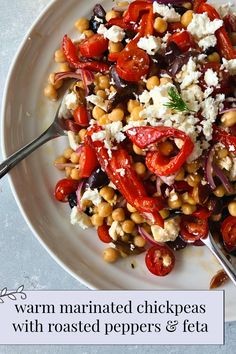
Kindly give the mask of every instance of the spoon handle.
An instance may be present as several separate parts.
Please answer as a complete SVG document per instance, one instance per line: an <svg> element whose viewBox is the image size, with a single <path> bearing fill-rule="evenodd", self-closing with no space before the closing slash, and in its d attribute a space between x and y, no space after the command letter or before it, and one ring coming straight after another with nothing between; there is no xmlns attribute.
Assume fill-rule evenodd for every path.
<svg viewBox="0 0 236 354"><path fill-rule="evenodd" d="M50 140L56 137L60 136L60 134L56 132L53 125L51 125L48 129L37 138L14 153L4 161L0 164L0 179L6 174L15 166L21 161L29 155L35 150Z"/></svg>
<svg viewBox="0 0 236 354"><path fill-rule="evenodd" d="M236 271L233 266L226 257L221 250L220 250L212 236L210 232L209 235L207 239L203 240L203 241L208 247L211 251L216 257L223 267L225 271L235 285L236 285Z"/></svg>

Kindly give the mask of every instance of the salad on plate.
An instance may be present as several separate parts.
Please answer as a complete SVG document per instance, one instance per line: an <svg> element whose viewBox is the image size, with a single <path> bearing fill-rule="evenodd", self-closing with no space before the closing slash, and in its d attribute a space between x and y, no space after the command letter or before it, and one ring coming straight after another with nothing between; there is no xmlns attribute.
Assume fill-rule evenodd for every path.
<svg viewBox="0 0 236 354"><path fill-rule="evenodd" d="M112 3L112 9L106 12L100 3L94 7L90 19L81 18L74 24L79 32L74 40L65 34L60 48L55 53L55 60L60 67L49 75L49 83L44 89L45 96L54 101L60 96L60 89L65 82L70 82L70 88L63 101L60 113L67 131L69 146L53 163L65 174L55 187L55 198L60 202L68 203L71 208L71 223L86 229L92 227L96 228L98 237L106 246L103 257L106 262L112 263L123 257L144 253L146 266L151 273L157 276L165 276L173 270L175 263L175 252L189 246L193 247L204 245L200 240L207 236L209 228L218 237L219 242L230 257L236 255L236 49L236 17L230 5L213 6L204 0L187 1L177 0L142 1L137 0L130 3L126 2Z"/></svg>

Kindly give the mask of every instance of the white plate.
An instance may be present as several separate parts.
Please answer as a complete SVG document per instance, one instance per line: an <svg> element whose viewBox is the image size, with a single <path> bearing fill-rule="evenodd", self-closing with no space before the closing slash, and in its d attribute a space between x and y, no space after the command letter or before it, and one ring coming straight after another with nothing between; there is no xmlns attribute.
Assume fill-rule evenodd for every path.
<svg viewBox="0 0 236 354"><path fill-rule="evenodd" d="M53 197L53 191L55 184L62 176L52 165L53 160L60 154L67 145L67 138L59 138L43 147L34 153L10 173L10 180L13 192L20 209L32 231L56 261L76 278L92 289L154 289L158 290L169 289L207 289L211 278L220 267L205 247L191 247L178 253L176 268L169 276L162 278L154 276L148 272L144 264L143 255L122 260L114 265L109 265L103 262L101 255L103 246L98 240L95 231L83 231L79 228L71 225L69 219L70 210L66 205L56 202ZM50 103L43 97L42 92L49 73L54 70L53 53L57 49L64 34L67 33L76 39L76 33L72 30L75 20L82 16L88 16L93 6L98 1L74 0L67 1L57 0L47 7L44 12L34 24L20 49L12 66L8 79L3 102L3 115L2 138L4 155L8 156L16 150L36 137L50 124L57 107L57 103ZM231 320L236 320L235 288L229 282L226 286L226 319ZM109 9L112 1L103 1L104 5ZM135 269L130 268L133 260L136 265Z"/></svg>

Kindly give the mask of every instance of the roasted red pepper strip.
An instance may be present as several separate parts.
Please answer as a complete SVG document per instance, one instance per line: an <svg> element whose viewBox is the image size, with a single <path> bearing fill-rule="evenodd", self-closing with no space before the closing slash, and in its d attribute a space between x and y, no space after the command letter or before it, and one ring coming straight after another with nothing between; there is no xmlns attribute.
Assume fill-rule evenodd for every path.
<svg viewBox="0 0 236 354"><path fill-rule="evenodd" d="M117 61L120 54L120 52L116 52L118 53L109 53L108 57L108 61L115 62Z"/></svg>
<svg viewBox="0 0 236 354"><path fill-rule="evenodd" d="M194 0L193 7L193 11L196 12L197 12L198 9L201 4L206 2L208 0Z"/></svg>
<svg viewBox="0 0 236 354"><path fill-rule="evenodd" d="M214 126L213 129L213 141L222 143L227 149L235 155L236 155L236 137L228 133L216 126Z"/></svg>
<svg viewBox="0 0 236 354"><path fill-rule="evenodd" d="M62 49L66 58L67 62L73 67L77 69L85 69L93 71L100 72L104 73L109 71L109 65L105 63L96 61L85 62L81 62L77 54L77 49L73 42L71 40L66 34L63 39L62 45Z"/></svg>
<svg viewBox="0 0 236 354"><path fill-rule="evenodd" d="M134 31L132 32L137 32L137 28L136 24L128 23L124 21L124 17L119 17L117 18L112 18L106 25L108 28L114 25L118 26L125 30Z"/></svg>
<svg viewBox="0 0 236 354"><path fill-rule="evenodd" d="M235 59L236 57L236 52L233 46L224 26L223 26L216 31L217 43L218 51L220 52L221 56L227 59L228 60ZM198 8L197 12L200 13L207 13L209 17L212 21L215 19L220 19L220 16L216 9L210 5L206 3L201 3Z"/></svg>
<svg viewBox="0 0 236 354"><path fill-rule="evenodd" d="M126 14L123 18L124 18L124 22L130 23L131 22L137 23L139 19L142 12L148 11L152 9L153 8L153 4L145 1L135 1L130 4Z"/></svg>
<svg viewBox="0 0 236 354"><path fill-rule="evenodd" d="M111 150L108 154L108 151L105 147L103 141L93 141L91 137L94 132L102 131L100 127L95 126L89 130L86 139L89 144L95 149L99 163L110 179L128 202L130 204L134 207L147 219L151 220L154 224L158 224L159 226L164 227L164 222L158 211L164 208L164 203L162 198L154 197L148 197L145 187L132 166L131 158L127 151L121 146L117 146L117 150ZM121 176L121 169L125 171L125 175Z"/></svg>
<svg viewBox="0 0 236 354"><path fill-rule="evenodd" d="M152 148L154 144L163 141L163 139L172 138L177 138L183 140L183 145L179 152L176 156L172 157L167 157L162 155L158 149L158 146L155 150L147 152L146 160L146 164L149 170L159 176L167 176L173 174L179 170L181 166L185 163L187 159L192 152L194 147L192 140L183 132L178 129L160 126L161 127L142 127L132 128L127 131L127 134L131 141L141 149L148 148Z"/></svg>

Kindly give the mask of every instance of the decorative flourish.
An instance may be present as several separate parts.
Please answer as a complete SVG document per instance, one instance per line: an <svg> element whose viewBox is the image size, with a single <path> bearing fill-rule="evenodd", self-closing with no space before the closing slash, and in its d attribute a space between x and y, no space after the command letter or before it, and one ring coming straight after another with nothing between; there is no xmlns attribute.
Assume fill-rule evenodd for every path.
<svg viewBox="0 0 236 354"><path fill-rule="evenodd" d="M190 112L190 110L187 106L187 105L184 101L179 93L176 88L172 87L171 87L168 92L169 98L170 96L170 101L166 104L165 105L165 106L175 110L177 111L184 112Z"/></svg>
<svg viewBox="0 0 236 354"><path fill-rule="evenodd" d="M17 295L20 295L20 297L23 301L24 300L28 297L27 296L23 290L24 290L24 285L22 285L15 291L13 291L9 292L6 287L1 290L0 293L0 303L4 303L4 297L9 299L12 300L17 300Z"/></svg>

